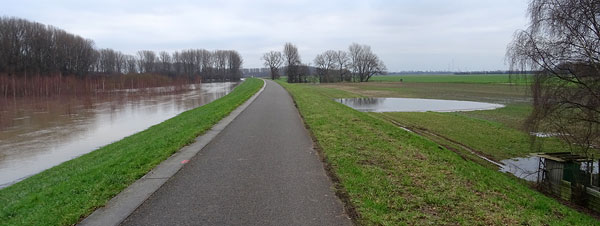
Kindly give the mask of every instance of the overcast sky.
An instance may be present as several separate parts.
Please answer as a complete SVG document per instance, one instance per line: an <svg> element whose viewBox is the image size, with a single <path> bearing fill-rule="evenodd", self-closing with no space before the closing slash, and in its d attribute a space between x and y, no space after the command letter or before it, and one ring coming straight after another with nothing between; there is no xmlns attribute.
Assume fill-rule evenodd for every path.
<svg viewBox="0 0 600 226"><path fill-rule="evenodd" d="M527 0L413 0L365 1L349 0L329 1L325 0L313 1L303 0L289 1L279 0L229 1L137 0L133 1L117 0L88 1L78 0L30 1L26 0L0 0L0 15L19 17L64 29L69 32L94 40L97 48L110 48L131 54L139 50L172 51L191 48L218 49L235 49L243 55L245 68L262 67L260 56L268 50L281 50L285 41L298 45L303 62L311 64L315 55L329 49L346 49L353 42L370 45L385 63L390 71L425 70L486 70L507 69L504 59L506 47L517 29L524 29L527 24L526 12Z"/></svg>

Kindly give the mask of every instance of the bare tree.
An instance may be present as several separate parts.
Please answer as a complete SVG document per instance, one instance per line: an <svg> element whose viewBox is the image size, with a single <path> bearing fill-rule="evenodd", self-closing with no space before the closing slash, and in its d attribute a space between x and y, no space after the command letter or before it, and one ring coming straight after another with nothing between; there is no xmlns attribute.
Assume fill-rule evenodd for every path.
<svg viewBox="0 0 600 226"><path fill-rule="evenodd" d="M82 76L94 68L98 55L94 47L94 42L76 35L70 34L63 30L38 23L12 17L0 17L0 73L6 73L13 76L21 76L26 77L31 74L38 75L59 72L63 74L70 74Z"/></svg>
<svg viewBox="0 0 600 226"><path fill-rule="evenodd" d="M337 67L336 62L337 64L337 51L329 50L325 52L316 56L314 60L315 65L320 84L321 83L325 83L334 82L334 72Z"/></svg>
<svg viewBox="0 0 600 226"><path fill-rule="evenodd" d="M203 78L209 78L212 76L214 69L214 67L213 66L215 57L207 50L200 50L201 54L202 54L201 67L202 68L201 73Z"/></svg>
<svg viewBox="0 0 600 226"><path fill-rule="evenodd" d="M137 66L137 61L135 57L131 55L125 55L124 58L125 65L125 70L127 74L138 73Z"/></svg>
<svg viewBox="0 0 600 226"><path fill-rule="evenodd" d="M160 68L161 69L157 70L164 74L169 74L171 73L171 69L172 61L171 56L168 52L164 51L159 52Z"/></svg>
<svg viewBox="0 0 600 226"><path fill-rule="evenodd" d="M346 81L350 80L346 77L349 73L348 67L349 65L349 59L348 55L345 51L339 50L338 50L334 56L336 61L339 79L340 82Z"/></svg>
<svg viewBox="0 0 600 226"><path fill-rule="evenodd" d="M97 72L109 74L120 74L124 72L127 64L125 55L121 52L110 49L101 49L97 51L98 56L97 59L96 67L95 71Z"/></svg>
<svg viewBox="0 0 600 226"><path fill-rule="evenodd" d="M142 50L137 52L139 65L138 63L138 65L140 73L150 73L154 72L155 69L156 55L153 51L149 50Z"/></svg>
<svg viewBox="0 0 600 226"><path fill-rule="evenodd" d="M233 50L216 50L212 52L202 49L193 49L170 53L163 51L156 55L154 51L146 50L138 51L136 56L127 55L112 49L95 49L93 41L68 33L62 29L12 17L0 17L0 76L3 84L0 84L1 91L6 97L10 91L13 96L20 95L27 95L27 89L23 88L18 92L17 82L22 80L23 84L19 87L35 87L27 84L28 77L35 76L52 76L57 75L60 79L63 75L92 76L89 72L94 72L102 74L141 73L154 73L171 76L187 76L191 79L197 79L193 76L200 76L209 80L238 80L242 76L240 71L243 61L239 53ZM10 81L10 87L5 81Z"/></svg>
<svg viewBox="0 0 600 226"><path fill-rule="evenodd" d="M271 51L264 54L261 59L264 60L264 65L270 69L271 79L274 80L279 78L280 76L278 71L281 66L283 63L283 56L281 52L275 51Z"/></svg>
<svg viewBox="0 0 600 226"><path fill-rule="evenodd" d="M223 50L218 50L213 52L214 60L214 66L216 74L216 78L224 79L226 72L227 60L227 52Z"/></svg>
<svg viewBox="0 0 600 226"><path fill-rule="evenodd" d="M115 68L116 72L120 74L125 73L126 69L126 55L119 51L116 51L115 58Z"/></svg>
<svg viewBox="0 0 600 226"><path fill-rule="evenodd" d="M580 153L589 156L591 149L599 147L600 131L600 22L600 3L596 0L531 0L528 9L531 25L525 30L517 31L513 40L507 48L507 57L511 66L511 70L528 70L537 71L533 76L532 86L533 102L533 111L529 118L527 125L531 132L543 132L557 134L571 146L571 151Z"/></svg>
<svg viewBox="0 0 600 226"><path fill-rule="evenodd" d="M355 81L363 82L367 82L373 75L383 73L385 72L386 68L384 64L371 50L370 46L366 45L361 45L354 43L349 48L350 67L353 72Z"/></svg>
<svg viewBox="0 0 600 226"><path fill-rule="evenodd" d="M228 53L228 61L227 59L228 64L227 68L228 72L227 79L229 81L239 81L241 77L241 68L243 61L243 60L241 56L237 51L233 50L229 50Z"/></svg>
<svg viewBox="0 0 600 226"><path fill-rule="evenodd" d="M298 51L297 47L291 43L287 43L284 45L284 49L283 54L285 59L286 67L286 75L288 76L287 81L290 83L297 83L303 81L299 72L300 72L299 65L301 64L301 60Z"/></svg>

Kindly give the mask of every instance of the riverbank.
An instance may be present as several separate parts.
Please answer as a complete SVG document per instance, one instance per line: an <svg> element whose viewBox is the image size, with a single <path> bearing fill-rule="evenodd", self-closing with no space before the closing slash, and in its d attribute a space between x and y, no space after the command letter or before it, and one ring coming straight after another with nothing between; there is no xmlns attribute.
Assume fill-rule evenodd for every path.
<svg viewBox="0 0 600 226"><path fill-rule="evenodd" d="M247 79L229 94L204 106L184 112L173 118L80 157L61 164L6 188L0 190L0 223L8 225L72 225L106 203L110 199L178 150L193 141L196 137L209 129L216 123L244 102L262 87L263 81L256 79Z"/></svg>
<svg viewBox="0 0 600 226"><path fill-rule="evenodd" d="M117 94L75 97L29 98L25 97L16 99L13 103L3 106L0 99L0 189L43 171L64 162L95 150L101 147L117 141L174 117L182 112L202 106L228 94L237 86L240 82L227 82L223 83L204 83L189 86L186 91L161 93L153 93L162 90L171 90L173 87L163 87L157 88L153 91L135 90L124 90Z"/></svg>
<svg viewBox="0 0 600 226"><path fill-rule="evenodd" d="M594 218L574 210L530 188L517 179L463 158L457 154L427 139L408 132L390 123L366 113L359 112L334 101L333 98L352 97L362 93L349 93L324 86L287 84L280 82L292 95L306 123L322 151L326 163L335 177L339 180L337 189L342 195L347 197L346 204L357 212L357 222L367 225L395 225L400 222L410 225L435 224L463 224L467 225L482 224L497 224L562 225L566 224L591 225L598 223ZM359 85L350 85L360 89Z"/></svg>

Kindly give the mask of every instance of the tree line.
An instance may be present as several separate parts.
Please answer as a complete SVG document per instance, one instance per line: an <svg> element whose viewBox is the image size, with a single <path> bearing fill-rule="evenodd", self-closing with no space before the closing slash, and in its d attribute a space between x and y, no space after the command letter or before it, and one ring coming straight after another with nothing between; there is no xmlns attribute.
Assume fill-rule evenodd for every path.
<svg viewBox="0 0 600 226"><path fill-rule="evenodd" d="M74 75L78 77L84 77L94 75L134 74L156 74L174 77L197 79L208 81L236 81L240 79L241 75L242 58L238 52L233 50L220 50L210 51L203 49L191 49L170 53L163 51L157 53L150 50L142 50L133 55L123 54L122 52L110 49L96 49L93 41L52 26L13 17L0 17L0 74L17 77L61 75Z"/></svg>
<svg viewBox="0 0 600 226"><path fill-rule="evenodd" d="M314 67L316 70L315 76L320 83L343 82L367 82L373 75L385 73L386 69L384 62L380 60L378 56L372 52L370 46L366 45L361 45L355 43L349 46L348 51L336 50L328 50L323 53L316 56L314 60ZM287 77L287 81L291 83L301 83L308 82L310 76L312 76L309 65L303 64L296 46L290 43L285 43L283 52L275 51L266 52L262 57L265 66L269 68L272 79L278 79L283 73L279 71L283 68L283 72Z"/></svg>
<svg viewBox="0 0 600 226"><path fill-rule="evenodd" d="M152 74L159 74L171 77L187 77L191 78L198 77L205 81L238 81L241 77L241 66L243 61L239 53L233 50L220 50L210 51L203 49L193 49L178 51L171 53L164 51L159 52L158 54L150 50L142 50L137 52L135 56L126 54L110 49L100 49L98 52L98 58L95 64L90 66L93 72L107 74L129 74L133 73Z"/></svg>

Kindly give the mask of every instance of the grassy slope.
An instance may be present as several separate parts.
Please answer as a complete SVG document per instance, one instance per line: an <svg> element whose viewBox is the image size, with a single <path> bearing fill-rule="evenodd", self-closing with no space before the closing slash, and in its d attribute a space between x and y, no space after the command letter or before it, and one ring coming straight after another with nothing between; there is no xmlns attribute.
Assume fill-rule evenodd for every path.
<svg viewBox="0 0 600 226"><path fill-rule="evenodd" d="M428 140L410 133L368 114L359 112L333 101L332 98L346 96L341 90L332 91L323 87L303 85L293 85L282 83L290 92L296 101L300 111L322 149L327 162L340 180L341 185L360 215L358 221L364 225L433 224L530 224L537 225L541 224L560 225L573 224L588 225L599 224L596 220L562 205L558 202L528 188L516 179L466 160Z"/></svg>
<svg viewBox="0 0 600 226"><path fill-rule="evenodd" d="M516 79L519 77L515 75L511 82L511 77L507 74L475 74L471 75L395 75L377 76L373 76L368 82L398 82L401 80L404 82L411 83L415 82L422 83L467 83L488 84L511 83L518 84L524 84L527 82L523 79Z"/></svg>
<svg viewBox="0 0 600 226"><path fill-rule="evenodd" d="M518 157L523 157L532 152L530 141L528 134L522 131L507 126L501 123L469 117L459 113L419 112L389 112L384 114L398 122L409 127L432 132L438 134L472 148L498 161L504 159ZM564 151L567 147L555 138L539 138L545 140L544 152L557 152ZM494 116L501 118L505 114L496 110L492 110L498 114L488 113L489 117Z"/></svg>
<svg viewBox="0 0 600 226"><path fill-rule="evenodd" d="M0 190L0 225L71 225L77 223L80 218L89 214L95 209L104 205L107 201L168 157L203 133L245 101L261 88L263 81L256 79L248 79L228 95L201 107L184 112L173 118L97 150L59 165L4 189Z"/></svg>

